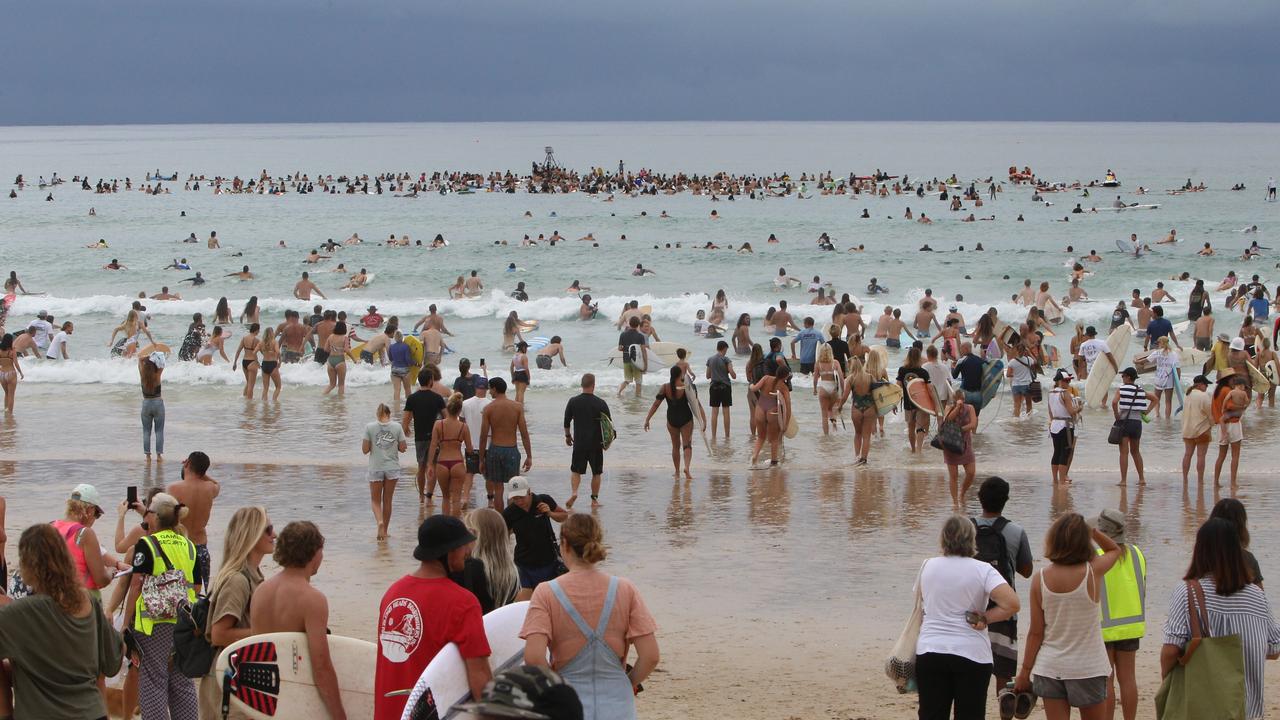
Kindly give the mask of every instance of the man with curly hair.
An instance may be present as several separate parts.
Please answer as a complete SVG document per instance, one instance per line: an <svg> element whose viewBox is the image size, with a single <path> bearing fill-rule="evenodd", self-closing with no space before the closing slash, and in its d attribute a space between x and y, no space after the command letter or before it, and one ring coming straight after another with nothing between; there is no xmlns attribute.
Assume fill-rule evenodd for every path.
<svg viewBox="0 0 1280 720"><path fill-rule="evenodd" d="M346 720L335 671L329 651L327 632L329 612L327 598L309 582L318 571L323 559L324 537L315 524L309 521L292 521L278 533L273 558L281 567L281 572L265 581L255 590L251 599L250 624L255 634L286 632L304 632L307 636L314 682L332 720Z"/></svg>

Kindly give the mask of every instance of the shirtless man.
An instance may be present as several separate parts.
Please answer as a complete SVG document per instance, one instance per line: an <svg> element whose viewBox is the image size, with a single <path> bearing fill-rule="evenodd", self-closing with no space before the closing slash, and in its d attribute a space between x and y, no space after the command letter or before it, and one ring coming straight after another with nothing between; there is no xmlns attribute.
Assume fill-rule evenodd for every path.
<svg viewBox="0 0 1280 720"><path fill-rule="evenodd" d="M1201 250L1197 251L1197 255L1204 257L1214 256L1215 252L1211 246L1210 243L1206 242Z"/></svg>
<svg viewBox="0 0 1280 720"><path fill-rule="evenodd" d="M188 508L188 513L183 522L188 538L196 547L196 561L199 576L208 584L211 580L211 558L208 549L207 525L211 514L213 503L220 493L220 483L207 475L210 464L209 455L195 450L183 461L179 481L171 484L166 488L167 492ZM200 593L201 587L197 584L195 592Z"/></svg>
<svg viewBox="0 0 1280 720"><path fill-rule="evenodd" d="M331 720L347 720L339 692L336 674L330 654L327 634L329 615L327 598L311 584L310 580L318 571L323 560L324 537L313 523L306 521L294 521L285 526L277 536L273 558L282 570L265 581L254 591L250 606L250 625L255 633L302 632L306 634L314 683Z"/></svg>
<svg viewBox="0 0 1280 720"><path fill-rule="evenodd" d="M483 409L478 446L480 457L480 472L486 479L486 486L490 506L501 512L504 498L504 485L514 476L528 473L532 466L532 449L522 405L506 398L506 381L499 377L490 379L489 386L493 400ZM520 453L516 446L518 432L526 455L522 467L520 463Z"/></svg>
<svg viewBox="0 0 1280 720"><path fill-rule="evenodd" d="M168 286L163 286L161 292L158 294L150 296L150 299L157 300L180 300L182 299L180 294L170 293Z"/></svg>
<svg viewBox="0 0 1280 720"><path fill-rule="evenodd" d="M431 304L427 315L423 316L413 327L414 332L418 331L420 327L433 327L444 335L454 336L445 326L443 316L437 313L437 305Z"/></svg>
<svg viewBox="0 0 1280 720"><path fill-rule="evenodd" d="M591 302L592 298L589 294L584 294L581 298L582 302L578 309L579 321L589 321L595 318L598 311L598 305Z"/></svg>
<svg viewBox="0 0 1280 720"><path fill-rule="evenodd" d="M311 300L312 293L314 293L323 299L328 299L309 278L309 273L304 271L300 280L295 286L293 292L295 298L306 301Z"/></svg>
<svg viewBox="0 0 1280 720"><path fill-rule="evenodd" d="M438 367L444 351L447 347L444 342L441 332L435 327L429 324L420 332L419 337L424 349L424 358L426 363L434 365Z"/></svg>
<svg viewBox="0 0 1280 720"><path fill-rule="evenodd" d="M945 326L955 320L959 334L967 334L964 318L958 310L958 306L952 305L949 310L943 321L943 325Z"/></svg>
<svg viewBox="0 0 1280 720"><path fill-rule="evenodd" d="M639 318L642 314L639 309L638 300L631 300L628 304L624 305L623 309L616 324L619 329L629 326L630 320L633 316Z"/></svg>
<svg viewBox="0 0 1280 720"><path fill-rule="evenodd" d="M1035 291L1032 286L1032 281L1029 279L1025 279L1023 288L1018 292L1018 302L1023 305L1029 306L1034 304L1036 296Z"/></svg>
<svg viewBox="0 0 1280 720"><path fill-rule="evenodd" d="M33 331L29 328L21 329L14 333L13 345L13 349L18 356L25 356L29 353L33 356L43 358L44 354L37 345Z"/></svg>
<svg viewBox="0 0 1280 720"><path fill-rule="evenodd" d="M484 291L484 286L478 275L478 271L472 270L469 275L464 284L463 293L468 297L474 297L479 295Z"/></svg>
<svg viewBox="0 0 1280 720"><path fill-rule="evenodd" d="M312 328L316 338L312 344L315 348L314 357L315 361L322 364L327 361L329 353L325 348L328 339L332 334L337 323L337 313L332 310L326 310L323 315L323 319Z"/></svg>
<svg viewBox="0 0 1280 720"><path fill-rule="evenodd" d="M1177 236L1176 229L1171 229L1166 237L1158 242L1157 244L1173 244L1178 242Z"/></svg>
<svg viewBox="0 0 1280 720"><path fill-rule="evenodd" d="M793 320L792 316L787 309L788 305L786 300L779 300L779 308L773 316L774 337L782 337L786 336L788 329L800 330Z"/></svg>
<svg viewBox="0 0 1280 720"><path fill-rule="evenodd" d="M934 312L934 304L930 302L919 309L916 314L912 324L913 330L913 334L917 336L927 336L932 332L931 326L941 332L942 328L938 321Z"/></svg>
<svg viewBox="0 0 1280 720"><path fill-rule="evenodd" d="M844 328L846 338L851 338L863 334L867 328L866 324L860 313L860 309L851 301L844 304L841 322Z"/></svg>
<svg viewBox="0 0 1280 720"><path fill-rule="evenodd" d="M1155 290L1152 291L1151 296L1151 301L1154 303L1165 302L1177 302L1176 299L1165 290L1163 282L1158 282Z"/></svg>
<svg viewBox="0 0 1280 720"><path fill-rule="evenodd" d="M1140 289L1136 288L1131 291L1131 297L1129 302L1129 306L1136 309L1140 309L1143 307L1144 303L1143 299L1141 295Z"/></svg>
<svg viewBox="0 0 1280 720"><path fill-rule="evenodd" d="M1193 338L1195 349L1203 351L1210 351L1212 347L1212 342L1214 335L1214 319L1212 316L1212 311L1210 307L1205 307L1200 318L1195 321L1193 329Z"/></svg>
<svg viewBox="0 0 1280 720"><path fill-rule="evenodd" d="M248 265L244 265L241 271L228 274L223 277L233 277L237 278L241 281L246 281L254 279L255 275L250 270Z"/></svg>
<svg viewBox="0 0 1280 720"><path fill-rule="evenodd" d="M395 333L395 328L389 325L383 333L375 335L366 342L360 353L360 362L372 364L374 356L378 356L381 366L385 367L388 363L387 353Z"/></svg>
<svg viewBox="0 0 1280 720"><path fill-rule="evenodd" d="M901 337L903 330L907 327L905 322L901 320L901 309L893 307L891 316L887 319L881 318L880 326L884 328L886 333L884 336L886 346L893 348L901 348ZM879 330L877 330L877 335L879 338Z"/></svg>
<svg viewBox="0 0 1280 720"><path fill-rule="evenodd" d="M366 268L361 268L360 271L350 276L349 281L342 287L345 289L355 289L364 287L368 281L368 274Z"/></svg>
<svg viewBox="0 0 1280 720"><path fill-rule="evenodd" d="M324 255L320 255L318 250L313 249L304 260L305 263L310 264L315 264L324 259L330 259L332 256Z"/></svg>
<svg viewBox="0 0 1280 720"><path fill-rule="evenodd" d="M287 363L298 363L302 358L306 340L310 333L310 329L300 321L299 313L294 310L285 310L285 322L278 326L276 331L280 342L281 350L281 361Z"/></svg>
<svg viewBox="0 0 1280 720"><path fill-rule="evenodd" d="M1088 299L1088 295L1079 285L1079 280L1073 279L1067 294L1064 300L1064 304L1069 304Z"/></svg>
<svg viewBox="0 0 1280 720"><path fill-rule="evenodd" d="M881 316L878 319L874 336L876 338L889 338L889 330L892 328L893 315L893 308L886 305Z"/></svg>

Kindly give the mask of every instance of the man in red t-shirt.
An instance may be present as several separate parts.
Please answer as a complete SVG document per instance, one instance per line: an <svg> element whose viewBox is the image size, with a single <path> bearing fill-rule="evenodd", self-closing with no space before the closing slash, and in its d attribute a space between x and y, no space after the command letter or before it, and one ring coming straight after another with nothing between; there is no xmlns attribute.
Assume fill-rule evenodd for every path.
<svg viewBox="0 0 1280 720"><path fill-rule="evenodd" d="M375 678L375 720L399 720L408 696L399 694L388 698L388 693L412 689L427 665L447 643L456 644L465 663L469 686L474 697L480 697L491 675L488 659L490 653L479 603L471 593L448 578L448 572L461 572L475 540L460 519L435 514L420 525L414 556L420 563L417 570L393 583L383 597L380 606L378 633L378 653Z"/></svg>

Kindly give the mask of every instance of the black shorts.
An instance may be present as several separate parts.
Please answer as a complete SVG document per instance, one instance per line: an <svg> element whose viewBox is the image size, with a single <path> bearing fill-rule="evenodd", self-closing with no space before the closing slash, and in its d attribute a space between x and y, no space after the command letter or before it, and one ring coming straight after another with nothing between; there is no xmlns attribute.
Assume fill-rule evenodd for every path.
<svg viewBox="0 0 1280 720"><path fill-rule="evenodd" d="M603 451L598 445L593 448L575 444L572 451L571 465L570 469L572 473L583 474L589 465L593 476L602 474L603 464Z"/></svg>
<svg viewBox="0 0 1280 720"><path fill-rule="evenodd" d="M1105 647L1115 651L1128 652L1138 652L1140 644L1140 638L1128 639L1104 642Z"/></svg>
<svg viewBox="0 0 1280 720"><path fill-rule="evenodd" d="M729 383L712 382L709 387L709 403L711 407L731 407L733 403L732 391L732 387Z"/></svg>
<svg viewBox="0 0 1280 720"><path fill-rule="evenodd" d="M1143 424L1140 419L1129 419L1124 421L1123 433L1123 437L1132 440L1138 440L1142 437Z"/></svg>
<svg viewBox="0 0 1280 720"><path fill-rule="evenodd" d="M511 378L513 383L522 383L526 385L530 384L530 376L528 370L520 370L511 372Z"/></svg>
<svg viewBox="0 0 1280 720"><path fill-rule="evenodd" d="M815 363L810 363L800 362L800 373L807 375L813 372Z"/></svg>

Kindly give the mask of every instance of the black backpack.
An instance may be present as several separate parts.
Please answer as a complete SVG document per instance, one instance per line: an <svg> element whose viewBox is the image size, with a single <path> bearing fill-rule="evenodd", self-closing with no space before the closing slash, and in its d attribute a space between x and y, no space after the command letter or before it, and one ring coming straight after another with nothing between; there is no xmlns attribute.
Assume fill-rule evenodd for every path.
<svg viewBox="0 0 1280 720"><path fill-rule="evenodd" d="M199 678L208 674L216 657L207 629L211 599L207 596L199 596L194 605L184 604L179 610L173 637L174 657L174 665L186 678Z"/></svg>
<svg viewBox="0 0 1280 720"><path fill-rule="evenodd" d="M1012 587L1014 568L1007 551L1007 544L1002 530L1010 523L1005 517L999 517L991 525L979 525L975 519L971 519L976 529L976 540L977 550L976 559L991 564Z"/></svg>

